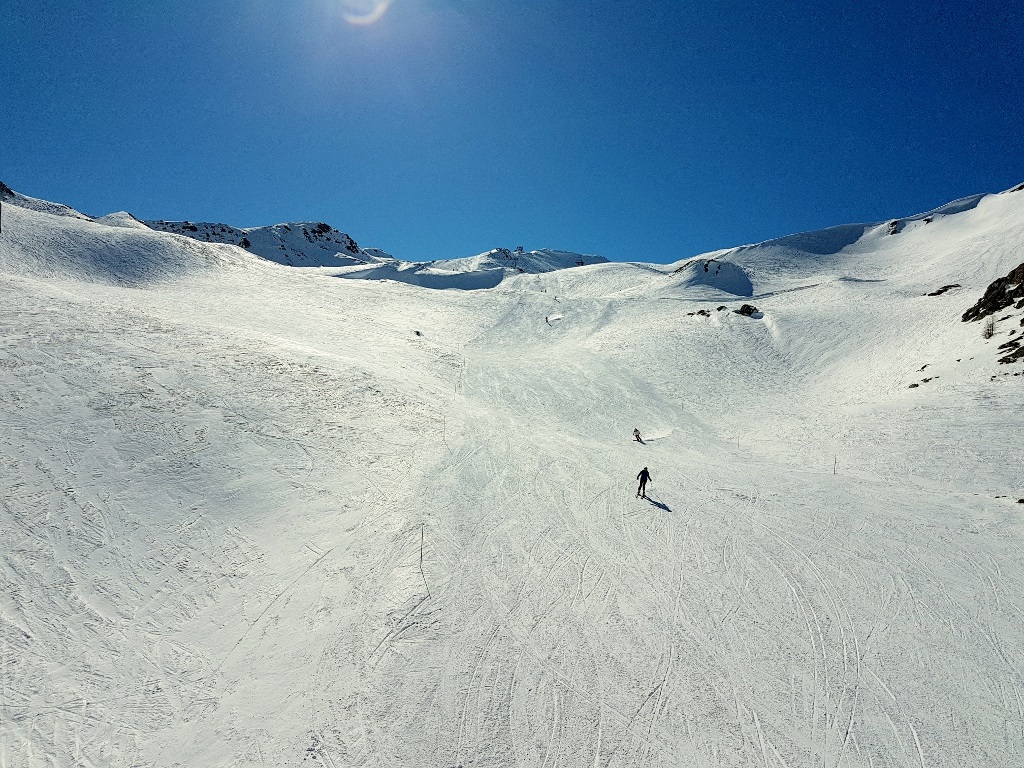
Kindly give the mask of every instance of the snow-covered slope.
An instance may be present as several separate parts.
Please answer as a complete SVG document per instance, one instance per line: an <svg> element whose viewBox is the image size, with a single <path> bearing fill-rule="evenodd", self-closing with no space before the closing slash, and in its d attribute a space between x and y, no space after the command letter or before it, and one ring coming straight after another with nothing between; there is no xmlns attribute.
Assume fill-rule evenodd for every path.
<svg viewBox="0 0 1024 768"><path fill-rule="evenodd" d="M0 181L0 204L7 204L30 210L47 213L51 215L62 216L89 221L89 217L63 204L53 203L24 195L13 190Z"/></svg>
<svg viewBox="0 0 1024 768"><path fill-rule="evenodd" d="M236 248L196 242L164 235L139 224L130 214L116 214L96 220L64 211L62 206L48 203L25 205L4 205L3 230L0 241L0 272L24 276L82 280L135 286L252 263L255 259Z"/></svg>
<svg viewBox="0 0 1024 768"><path fill-rule="evenodd" d="M672 265L604 263L524 272L487 261L421 270L451 288L498 273L491 290L423 290L395 263L396 281L338 279L362 268L288 269L237 248L137 228L122 216L103 224L5 204L0 249L0 764L14 766L646 766L834 768L1012 766L1024 755L1024 448L1024 361L1000 363L1001 347L1024 334L1024 306L1002 305L987 339L983 320L960 319L998 278L1014 293L1024 246L1024 191L1013 191L898 222L844 227L708 254ZM635 476L650 468L649 499L636 498Z"/></svg>

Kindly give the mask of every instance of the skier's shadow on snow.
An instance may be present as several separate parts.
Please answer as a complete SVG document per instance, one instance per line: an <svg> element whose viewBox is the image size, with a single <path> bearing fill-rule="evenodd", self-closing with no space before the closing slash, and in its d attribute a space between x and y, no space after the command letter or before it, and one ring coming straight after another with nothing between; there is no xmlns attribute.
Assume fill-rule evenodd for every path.
<svg viewBox="0 0 1024 768"><path fill-rule="evenodd" d="M665 504L659 501L657 501L649 497L646 497L646 500L652 505L666 512L672 512L672 510Z"/></svg>

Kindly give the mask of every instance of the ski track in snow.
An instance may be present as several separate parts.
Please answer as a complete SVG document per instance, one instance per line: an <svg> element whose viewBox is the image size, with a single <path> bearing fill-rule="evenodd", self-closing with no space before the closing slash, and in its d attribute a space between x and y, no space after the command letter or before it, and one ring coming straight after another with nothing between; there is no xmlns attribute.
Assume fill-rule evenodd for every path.
<svg viewBox="0 0 1024 768"><path fill-rule="evenodd" d="M714 308L738 303L709 289L672 288L670 273L641 265L604 265L507 279L494 291L438 291L226 259L220 268L134 286L10 272L0 284L0 580L0 765L9 766L613 766L756 766L790 768L1009 766L1024 753L1024 549L1021 542L1022 390L1016 378L992 380L991 344L958 318L964 298L920 296L953 277L976 293L1009 268L1022 243L1018 202L998 195L973 209L868 245L846 260L832 253L795 266L792 254L749 261L762 320ZM6 210L0 252L7 260L32 227L45 229L52 248L93 224L52 225L47 214ZM635 498L635 475L651 468L650 501ZM927 362L940 378L910 391ZM634 425L652 440L643 446L630 439Z"/></svg>

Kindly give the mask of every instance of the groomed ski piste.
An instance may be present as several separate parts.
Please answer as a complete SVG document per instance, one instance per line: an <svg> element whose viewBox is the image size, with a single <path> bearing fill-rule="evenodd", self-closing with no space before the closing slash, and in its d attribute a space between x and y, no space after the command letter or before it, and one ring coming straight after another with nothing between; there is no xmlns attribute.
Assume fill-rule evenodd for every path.
<svg viewBox="0 0 1024 768"><path fill-rule="evenodd" d="M992 337L960 316L1024 258L1024 190L979 196L896 222L840 227L664 264L603 263L479 278L479 262L408 269L377 251L383 266L288 267L237 247L154 231L126 214L99 220L6 191L0 239L0 765L7 767L366 766L376 768L604 767L941 768L1021 765L1024 736L1024 363L1001 364L999 347L1024 333L1016 304L996 313ZM647 465L652 477L647 500L636 498L636 474Z"/></svg>

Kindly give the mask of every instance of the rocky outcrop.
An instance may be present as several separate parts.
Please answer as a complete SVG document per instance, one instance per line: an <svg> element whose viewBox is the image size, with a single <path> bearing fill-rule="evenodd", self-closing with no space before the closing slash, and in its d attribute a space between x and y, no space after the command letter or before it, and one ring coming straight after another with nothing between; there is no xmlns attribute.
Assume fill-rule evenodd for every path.
<svg viewBox="0 0 1024 768"><path fill-rule="evenodd" d="M380 262L381 258L360 248L353 238L323 222L294 222L262 227L240 228L218 223L195 223L188 221L154 221L143 222L152 229L180 235L205 242L237 245L264 259L291 266L347 266Z"/></svg>
<svg viewBox="0 0 1024 768"><path fill-rule="evenodd" d="M1002 357L997 361L1002 364L1010 364L1024 359L1024 336L1001 344L998 348L1001 352L1007 353Z"/></svg>
<svg viewBox="0 0 1024 768"><path fill-rule="evenodd" d="M981 299L963 314L962 319L965 322L980 320L1010 306L1020 299L1024 299L1024 262L1006 276L998 279L989 285Z"/></svg>

